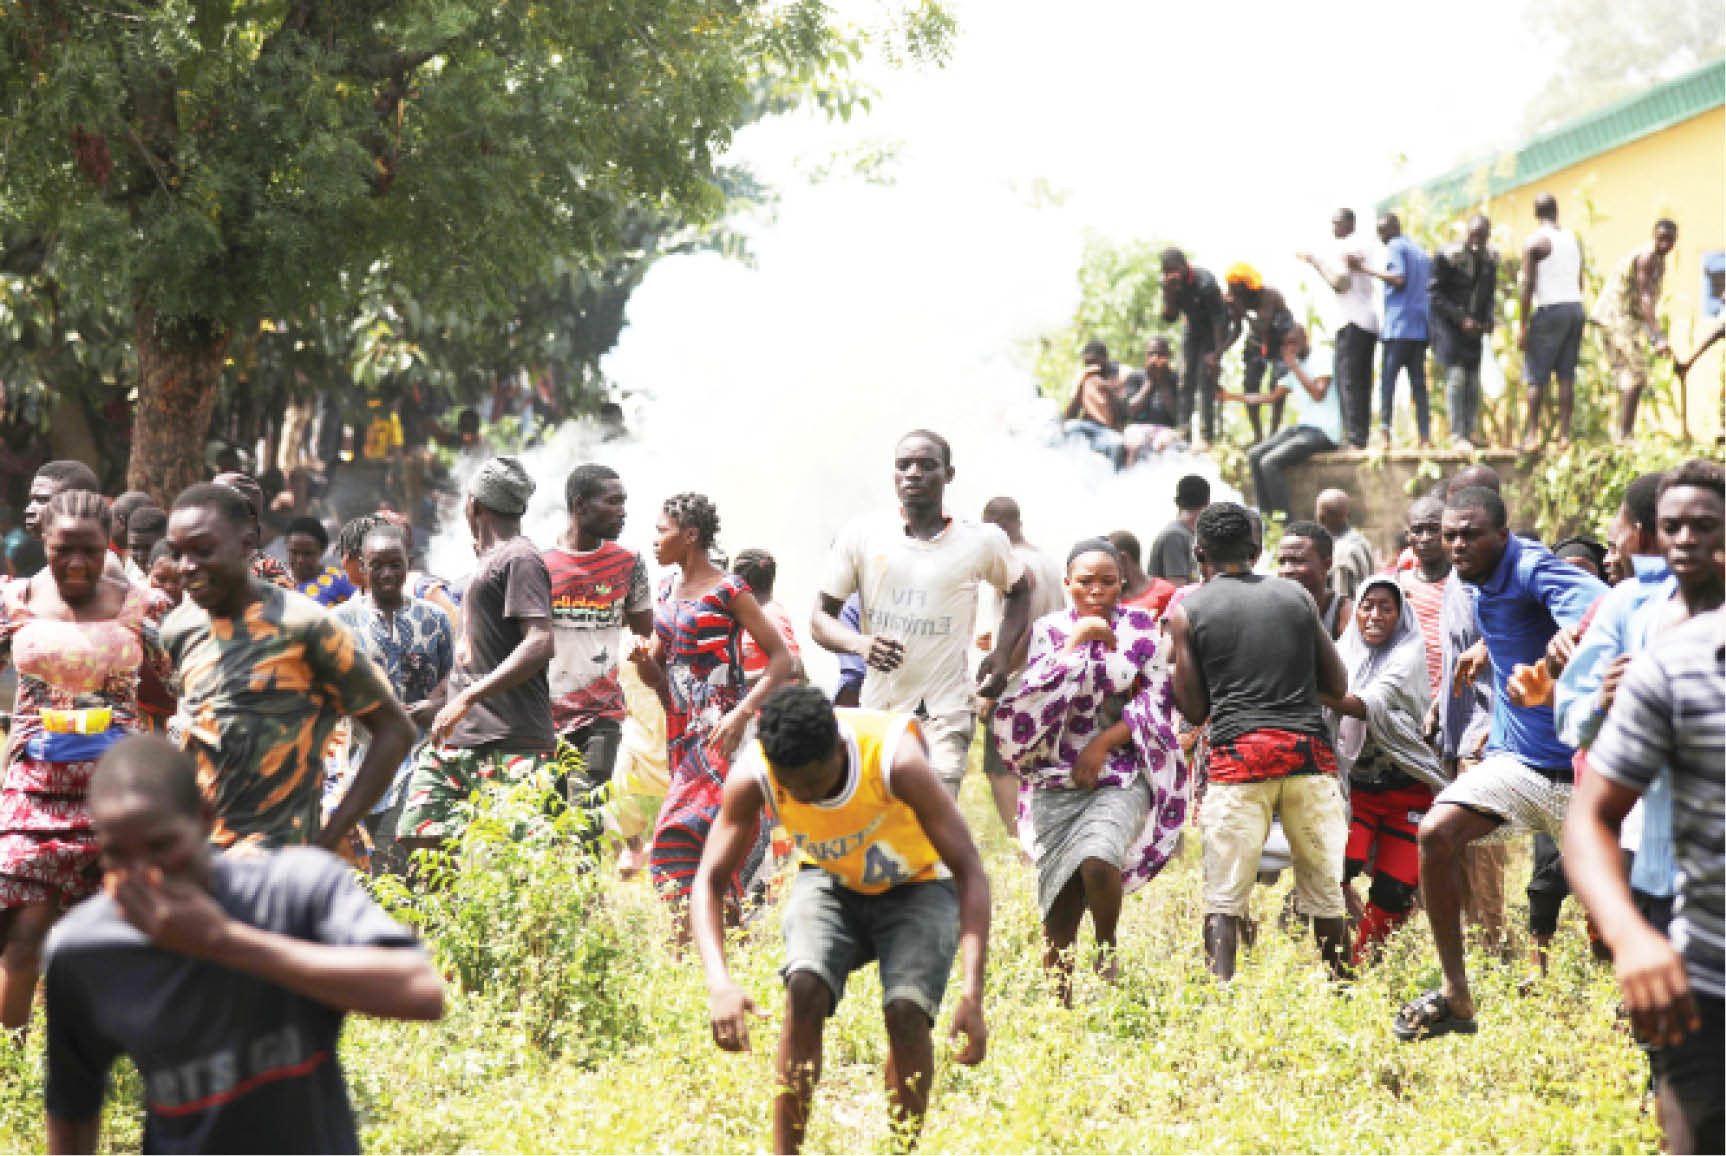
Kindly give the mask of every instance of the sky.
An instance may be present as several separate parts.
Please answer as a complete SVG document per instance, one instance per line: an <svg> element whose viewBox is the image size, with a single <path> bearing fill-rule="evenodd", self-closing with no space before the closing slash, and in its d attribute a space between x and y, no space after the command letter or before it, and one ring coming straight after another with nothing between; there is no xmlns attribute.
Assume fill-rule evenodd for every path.
<svg viewBox="0 0 1726 1156"><path fill-rule="evenodd" d="M1443 7L1351 0L1327 4L957 0L959 30L950 64L938 70L871 68L879 95L870 112L845 124L804 113L740 132L728 161L746 164L781 193L772 219L745 222L757 259L754 269L713 255L668 259L652 269L630 305L628 327L603 368L622 393L638 443L596 448L575 430L536 462L548 535L572 456L593 454L618 466L633 495L626 545L645 546L658 503L680 489L708 492L720 507L724 550L766 545L781 557L780 598L804 624L828 540L849 516L891 506L891 446L908 428L932 426L953 440L956 472L948 508L971 517L998 492L1020 498L1030 538L1063 555L1075 538L1126 527L1148 540L1172 514L1173 481L1190 469L1216 476L1208 463L1182 458L1130 475L1112 476L1092 454L1047 449L1038 431L1045 420L1019 349L1071 316L1082 240L1089 229L1117 239L1173 237L1213 271L1247 259L1275 283L1328 309L1331 295L1291 255L1327 243L1331 210L1351 204L1368 226L1377 199L1448 168L1485 142L1509 138L1541 76L1506 66L1505 41L1520 34L1521 0L1457 0ZM888 184L808 177L834 155L884 142L897 149ZM840 5L864 21L881 10L873 0ZM1060 201L1033 195L1040 180Z"/></svg>

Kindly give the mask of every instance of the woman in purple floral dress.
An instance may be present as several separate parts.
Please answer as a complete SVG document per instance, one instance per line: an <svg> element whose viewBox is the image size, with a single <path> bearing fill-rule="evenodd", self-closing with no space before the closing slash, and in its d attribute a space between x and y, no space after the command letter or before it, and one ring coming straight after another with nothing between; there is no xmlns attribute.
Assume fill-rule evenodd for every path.
<svg viewBox="0 0 1726 1156"><path fill-rule="evenodd" d="M1062 999L1070 999L1071 953L1083 916L1089 910L1100 953L1098 969L1107 978L1114 978L1116 927L1123 896L1151 879L1177 849L1190 798L1191 781L1172 726L1173 702L1166 640L1149 611L1116 606L1122 589L1119 554L1105 539L1088 539L1075 546L1067 562L1067 586L1073 608L1046 615L1034 624L1022 684L998 703L992 722L1003 758L1021 778L1020 827L1036 865L1047 967L1058 973Z"/></svg>

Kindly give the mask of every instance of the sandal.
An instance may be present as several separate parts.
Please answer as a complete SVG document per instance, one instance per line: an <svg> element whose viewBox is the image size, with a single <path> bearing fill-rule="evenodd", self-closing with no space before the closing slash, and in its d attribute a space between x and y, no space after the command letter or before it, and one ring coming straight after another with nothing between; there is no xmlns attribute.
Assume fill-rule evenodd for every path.
<svg viewBox="0 0 1726 1156"><path fill-rule="evenodd" d="M1451 1014L1448 1000L1439 989L1434 989L1419 998L1404 1005L1393 1020L1392 1031L1400 1039L1406 1042L1452 1034L1475 1034L1478 1027L1476 1019L1455 1017Z"/></svg>

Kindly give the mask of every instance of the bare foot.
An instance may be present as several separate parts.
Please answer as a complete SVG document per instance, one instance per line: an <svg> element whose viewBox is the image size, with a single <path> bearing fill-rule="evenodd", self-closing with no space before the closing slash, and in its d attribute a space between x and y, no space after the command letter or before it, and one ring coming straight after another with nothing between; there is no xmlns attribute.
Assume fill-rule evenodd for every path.
<svg viewBox="0 0 1726 1156"><path fill-rule="evenodd" d="M1112 948L1104 947L1099 949L1094 966L1095 974L1104 981L1111 984L1117 981L1119 977L1119 965L1118 952Z"/></svg>

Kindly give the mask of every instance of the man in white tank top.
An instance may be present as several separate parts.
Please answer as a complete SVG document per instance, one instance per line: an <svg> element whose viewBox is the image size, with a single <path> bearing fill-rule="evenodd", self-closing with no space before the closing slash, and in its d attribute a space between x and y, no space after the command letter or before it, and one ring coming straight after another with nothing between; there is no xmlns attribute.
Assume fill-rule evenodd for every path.
<svg viewBox="0 0 1726 1156"><path fill-rule="evenodd" d="M1520 297L1519 348L1524 351L1524 380L1527 392L1526 419L1522 449L1526 452L1540 448L1539 427L1546 386L1554 375L1558 381L1558 447L1563 450L1570 444L1576 368L1586 319L1582 304L1583 251L1576 233L1558 224L1558 202L1549 192L1535 197L1534 208L1538 225L1525 244Z"/></svg>

